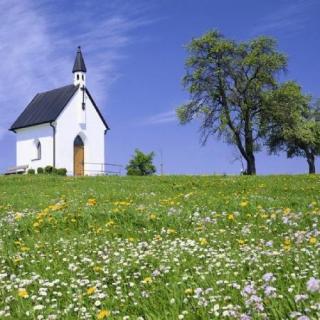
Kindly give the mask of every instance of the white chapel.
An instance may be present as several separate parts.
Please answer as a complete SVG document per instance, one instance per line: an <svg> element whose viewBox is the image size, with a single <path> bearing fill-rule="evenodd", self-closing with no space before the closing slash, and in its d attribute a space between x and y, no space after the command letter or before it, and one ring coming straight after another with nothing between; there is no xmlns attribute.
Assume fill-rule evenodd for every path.
<svg viewBox="0 0 320 320"><path fill-rule="evenodd" d="M99 109L86 86L86 68L80 46L78 48L72 72L74 76L73 84L37 94L18 117L9 130L16 133L16 166L35 169L49 165L58 168L67 168L67 175L94 175L103 173L105 158L105 135L109 128Z"/></svg>

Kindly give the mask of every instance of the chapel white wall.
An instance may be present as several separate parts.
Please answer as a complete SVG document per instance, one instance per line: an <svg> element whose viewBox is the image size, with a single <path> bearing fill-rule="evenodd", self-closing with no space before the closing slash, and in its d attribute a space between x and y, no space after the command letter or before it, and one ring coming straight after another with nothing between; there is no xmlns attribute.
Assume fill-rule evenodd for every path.
<svg viewBox="0 0 320 320"><path fill-rule="evenodd" d="M80 88L73 96L56 121L56 168L65 167L69 176L74 174L74 140L78 134L79 134L84 142L84 175L91 175L102 174L101 169L103 169L102 165L91 164L94 163L101 164L105 162L104 151L105 153L105 126L95 109L88 96L85 93L85 110L82 109L82 96L83 92Z"/></svg>
<svg viewBox="0 0 320 320"><path fill-rule="evenodd" d="M53 165L53 128L48 124L43 124L30 127L19 129L16 130L16 162L17 166L24 165L28 165L29 168L36 169L39 167L44 167L47 165ZM40 141L41 145L41 159L37 159L37 154L36 141Z"/></svg>

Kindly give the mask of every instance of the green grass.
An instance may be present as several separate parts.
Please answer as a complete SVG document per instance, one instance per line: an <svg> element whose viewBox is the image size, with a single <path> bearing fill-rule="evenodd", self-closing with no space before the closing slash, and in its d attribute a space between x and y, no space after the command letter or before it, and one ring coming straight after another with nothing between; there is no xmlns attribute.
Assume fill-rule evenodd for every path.
<svg viewBox="0 0 320 320"><path fill-rule="evenodd" d="M298 319L304 315L312 319L320 319L320 232L319 228L320 206L320 176L225 177L221 176L117 177L78 178L47 176L0 177L0 319L246 319Z"/></svg>

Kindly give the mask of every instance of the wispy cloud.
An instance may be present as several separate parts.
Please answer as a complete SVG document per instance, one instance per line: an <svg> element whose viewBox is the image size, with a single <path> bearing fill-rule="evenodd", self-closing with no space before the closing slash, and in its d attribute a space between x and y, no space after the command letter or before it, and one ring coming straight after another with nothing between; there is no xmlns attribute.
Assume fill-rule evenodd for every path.
<svg viewBox="0 0 320 320"><path fill-rule="evenodd" d="M316 0L305 0L289 1L279 1L278 6L279 9L274 11L273 13L266 16L256 25L254 27L252 31L252 35L262 34L279 33L284 34L282 35L290 36L299 32L305 28L308 17L308 13L311 8L316 4Z"/></svg>
<svg viewBox="0 0 320 320"><path fill-rule="evenodd" d="M123 5L115 5L116 1L112 2L91 1L73 5L72 9L61 10L62 2L27 0L1 0L0 5L0 59L1 63L0 80L0 140L7 129L26 105L37 92L55 88L72 82L71 71L77 45L82 45L88 70L88 83L99 103L104 103L110 86L120 75L117 68L119 60L126 57L124 49L132 43L134 38L133 30L152 22L143 18L144 8L136 6L132 8L128 2L123 1Z"/></svg>
<svg viewBox="0 0 320 320"><path fill-rule="evenodd" d="M154 125L165 124L175 122L177 122L177 119L176 112L173 110L170 111L161 113L159 113L145 119L141 124L142 125Z"/></svg>

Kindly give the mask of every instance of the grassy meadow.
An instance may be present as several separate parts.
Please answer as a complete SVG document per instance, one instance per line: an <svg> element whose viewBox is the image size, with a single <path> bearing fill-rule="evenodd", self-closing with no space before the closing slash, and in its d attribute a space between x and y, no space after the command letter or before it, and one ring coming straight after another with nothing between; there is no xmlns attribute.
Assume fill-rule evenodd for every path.
<svg viewBox="0 0 320 320"><path fill-rule="evenodd" d="M160 319L294 319L303 320L320 318L320 176L225 177L221 176L191 177L176 176L160 177L88 177L78 178L47 176L30 176L0 177L0 319L121 319L125 320Z"/></svg>

